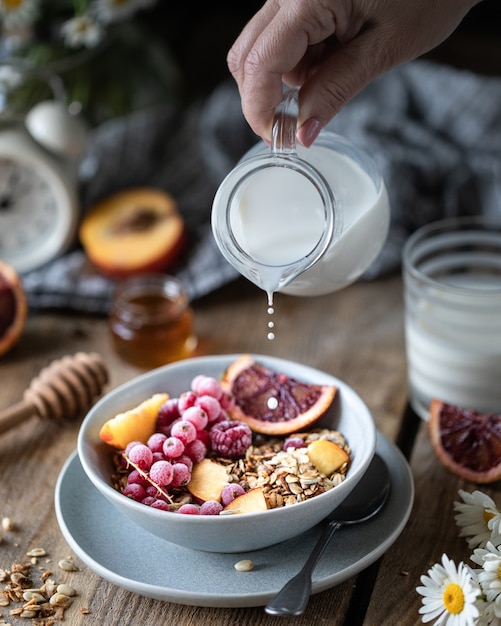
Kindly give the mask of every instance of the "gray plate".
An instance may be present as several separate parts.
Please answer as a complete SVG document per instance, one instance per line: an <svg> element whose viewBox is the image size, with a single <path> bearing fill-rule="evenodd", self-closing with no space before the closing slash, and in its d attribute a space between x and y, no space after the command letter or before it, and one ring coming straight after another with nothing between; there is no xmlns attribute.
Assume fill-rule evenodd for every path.
<svg viewBox="0 0 501 626"><path fill-rule="evenodd" d="M186 605L216 607L248 607L265 605L300 568L312 549L320 531L318 527L293 539L259 551L236 554L223 554L195 551L166 542L131 524L118 524L117 510L97 490L88 479L75 452L67 460L58 478L55 493L55 506L58 523L66 540L77 556L99 576L122 588L147 597ZM378 432L376 450L386 460L392 480L390 497L382 512L375 518L361 525L342 528L334 536L316 568L313 578L313 594L328 589L354 576L378 559L395 541L405 526L413 504L414 488L411 471L401 452ZM233 564L244 558L252 559L255 568L249 572L237 572Z"/></svg>

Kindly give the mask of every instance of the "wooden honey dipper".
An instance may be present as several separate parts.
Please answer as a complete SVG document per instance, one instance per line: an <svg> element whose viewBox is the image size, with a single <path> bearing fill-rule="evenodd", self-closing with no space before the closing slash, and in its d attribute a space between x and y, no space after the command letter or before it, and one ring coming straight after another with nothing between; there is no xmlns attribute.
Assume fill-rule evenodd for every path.
<svg viewBox="0 0 501 626"><path fill-rule="evenodd" d="M35 415L57 421L73 417L89 409L94 401L102 392L109 379L107 368L101 356L96 353L77 352L73 355L68 355L52 362L46 367L42 369L37 377L33 379L23 396L23 400L8 408L0 411L0 434L21 423L30 417Z"/></svg>

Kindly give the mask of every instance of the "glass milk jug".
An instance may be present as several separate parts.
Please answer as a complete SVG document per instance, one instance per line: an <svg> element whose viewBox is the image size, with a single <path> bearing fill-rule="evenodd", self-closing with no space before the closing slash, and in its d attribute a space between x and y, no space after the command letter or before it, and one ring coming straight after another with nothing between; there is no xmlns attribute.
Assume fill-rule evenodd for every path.
<svg viewBox="0 0 501 626"><path fill-rule="evenodd" d="M241 274L267 292L270 301L276 291L299 296L314 296L336 291L355 281L369 266L380 251L388 233L390 209L387 191L379 171L371 157L336 134L322 131L313 146L307 149L295 143L298 112L298 89L288 90L276 111L273 125L271 149L262 142L249 150L222 182L215 196L212 211L212 227L215 239L223 255Z"/></svg>

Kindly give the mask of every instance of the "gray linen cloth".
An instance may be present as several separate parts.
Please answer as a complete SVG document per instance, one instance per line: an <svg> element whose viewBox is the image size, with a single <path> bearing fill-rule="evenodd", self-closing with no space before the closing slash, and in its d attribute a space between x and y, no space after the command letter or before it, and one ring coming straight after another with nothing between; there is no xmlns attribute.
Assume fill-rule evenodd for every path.
<svg viewBox="0 0 501 626"><path fill-rule="evenodd" d="M501 216L501 78L483 76L426 61L418 60L396 68L373 81L337 115L327 127L368 151L378 163L387 184L392 208L390 233L383 250L363 278L371 279L396 271L400 268L402 246L408 235L421 225L440 218L461 215ZM212 199L219 183L256 139L243 118L236 86L229 80L216 89L206 102L183 111L168 109L140 112L121 120L111 121L95 131L81 171L85 180L81 199L84 207L117 190L138 185L151 185L168 190L176 199L192 236L186 256L173 272L184 281L190 299L200 298L237 277L237 273L220 254L209 230ZM33 308L58 307L105 314L108 310L114 283L94 271L79 248L40 269L26 274L22 277Z"/></svg>

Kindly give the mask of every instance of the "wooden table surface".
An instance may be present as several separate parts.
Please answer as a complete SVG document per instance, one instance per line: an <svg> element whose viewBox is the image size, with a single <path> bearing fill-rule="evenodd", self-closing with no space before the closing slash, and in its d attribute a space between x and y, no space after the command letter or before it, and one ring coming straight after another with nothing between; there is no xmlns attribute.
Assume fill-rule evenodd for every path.
<svg viewBox="0 0 501 626"><path fill-rule="evenodd" d="M200 339L200 351L205 354L255 352L295 360L326 371L344 380L360 394L373 414L378 429L403 450L411 465L416 491L411 517L399 538L378 562L348 581L313 596L304 615L288 619L295 626L316 624L355 626L359 624L400 626L419 624L420 597L414 591L421 575L445 553L458 560L468 557L463 539L458 539L453 518L453 505L459 487L472 490L476 487L457 479L441 466L430 447L426 425L407 410L407 390L404 339L402 283L399 276L367 283L361 282L332 295L308 299L276 296L276 340L268 341L265 295L246 281L238 281L195 303L196 328ZM262 608L201 608L159 601L128 592L99 577L73 554L59 529L54 509L54 491L57 478L66 459L76 448L79 419L61 426L33 417L0 436L0 517L13 520L14 530L0 530L0 568L9 568L15 562L29 562L26 552L42 546L48 554L38 564L51 569L57 579L74 585L79 594L65 615L65 623L77 626L158 626L164 624L218 626L278 626L284 619L267 615ZM106 319L72 314L32 312L20 343L0 360L0 410L19 401L33 377L53 359L79 351L97 351L104 356L112 376L107 391L142 372L120 361L111 348ZM56 563L71 555L80 569L73 573L61 571ZM11 607L0 607L0 617L14 626L31 621L10 616Z"/></svg>

